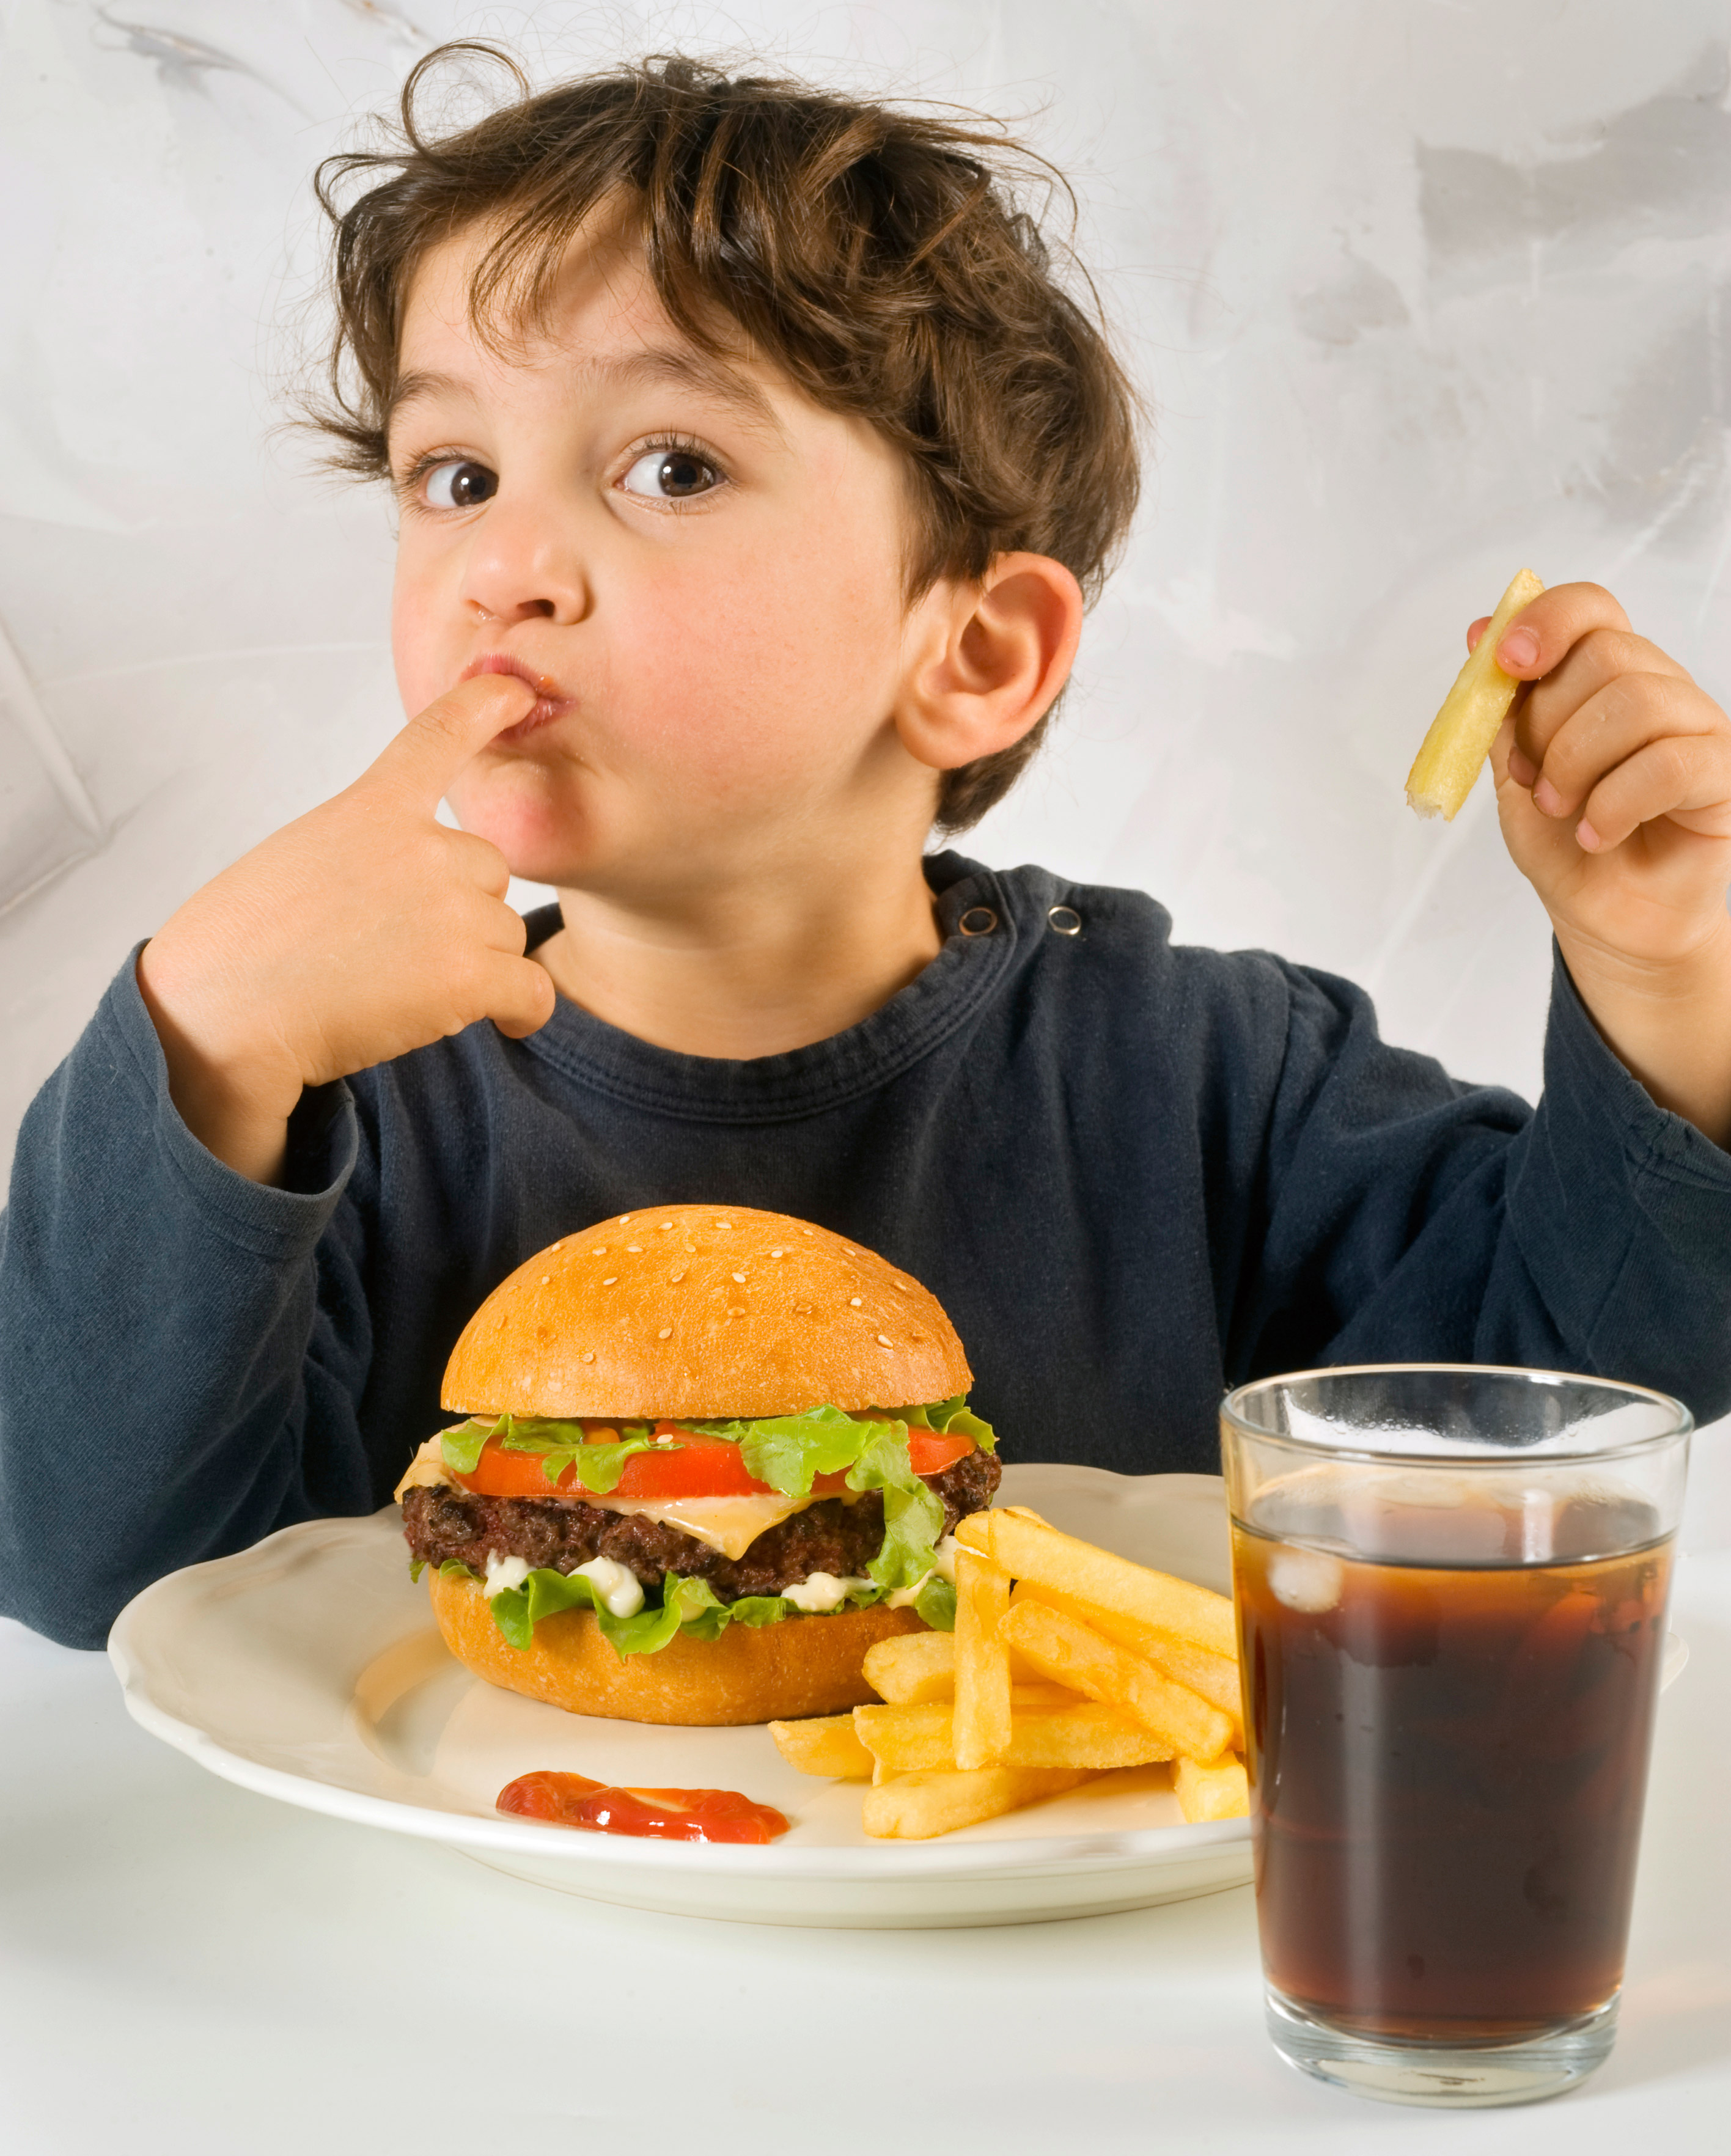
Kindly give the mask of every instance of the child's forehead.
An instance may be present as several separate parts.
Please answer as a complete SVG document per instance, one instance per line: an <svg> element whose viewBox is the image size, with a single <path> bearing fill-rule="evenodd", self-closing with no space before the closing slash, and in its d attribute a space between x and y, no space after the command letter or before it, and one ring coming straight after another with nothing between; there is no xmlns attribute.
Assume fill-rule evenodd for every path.
<svg viewBox="0 0 1731 2156"><path fill-rule="evenodd" d="M660 384L698 389L736 405L742 419L772 426L775 394L790 388L775 368L752 355L718 317L714 339L699 342L672 320L657 291L640 239L616 218L581 229L544 268L526 305L524 279L509 280L476 312L476 280L495 235L484 227L472 228L434 246L419 264L406 293L397 358L400 381L457 376L476 386L502 386L513 372L555 373L572 382L609 381L622 388Z"/></svg>

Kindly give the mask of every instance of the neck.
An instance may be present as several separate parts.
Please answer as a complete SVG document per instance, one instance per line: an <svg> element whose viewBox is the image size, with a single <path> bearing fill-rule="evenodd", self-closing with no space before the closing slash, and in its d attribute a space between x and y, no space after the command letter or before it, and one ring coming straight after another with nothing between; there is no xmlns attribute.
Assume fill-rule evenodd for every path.
<svg viewBox="0 0 1731 2156"><path fill-rule="evenodd" d="M901 855L896 872L884 860L804 861L703 894L701 904L639 906L584 890L559 890L564 927L535 952L559 993L598 1018L652 1045L695 1055L740 1060L788 1051L832 1036L858 1023L907 986L937 954L942 942L917 855Z"/></svg>

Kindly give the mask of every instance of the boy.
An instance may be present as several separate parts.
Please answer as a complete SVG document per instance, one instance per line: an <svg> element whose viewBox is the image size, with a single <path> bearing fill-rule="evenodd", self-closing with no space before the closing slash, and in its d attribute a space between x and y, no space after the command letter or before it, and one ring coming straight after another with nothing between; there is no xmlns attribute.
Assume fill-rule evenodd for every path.
<svg viewBox="0 0 1731 2156"><path fill-rule="evenodd" d="M1430 1060L1386 1049L1356 990L1268 957L1174 950L1163 914L1141 896L922 855L931 825L964 829L1009 784L1065 683L1082 618L1134 502L1133 400L1112 356L994 183L992 139L948 124L670 61L567 85L439 142L415 126L410 78L401 152L336 161L379 182L338 219L339 351L328 424L355 469L389 474L403 515L393 637L408 724L372 769L198 891L124 971L23 1129L0 1273L0 1599L32 1625L84 1645L146 1580L312 1515L372 1510L438 1420L438 1376L460 1325L506 1271L574 1225L680 1199L763 1205L819 1219L882 1251L933 1287L956 1322L1014 1458L1062 1456L1128 1471L1211 1467L1222 1385L1292 1365L1400 1358L1518 1362L1649 1380L1715 1414L1731 1394L1731 726L1593 586L1554 588L1510 626L1498 656L1533 687L1496 755L1504 833L1550 911L1559 947L1543 1106L1454 1084ZM556 886L560 902L522 922L503 902L511 871Z"/></svg>

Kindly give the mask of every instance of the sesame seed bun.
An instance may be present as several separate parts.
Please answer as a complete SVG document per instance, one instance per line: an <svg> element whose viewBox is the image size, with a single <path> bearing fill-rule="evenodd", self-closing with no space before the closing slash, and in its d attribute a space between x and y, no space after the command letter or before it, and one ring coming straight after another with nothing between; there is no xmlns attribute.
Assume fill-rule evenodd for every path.
<svg viewBox="0 0 1731 2156"><path fill-rule="evenodd" d="M539 1620L527 1650L513 1649L498 1634L480 1584L430 1568L427 1575L434 1619L451 1653L485 1681L573 1712L645 1722L693 1726L732 1726L839 1712L879 1697L860 1672L864 1655L881 1638L926 1629L914 1610L876 1605L827 1616L794 1618L757 1629L731 1625L712 1643L679 1635L658 1652L620 1657L605 1640L592 1613L572 1609Z"/></svg>
<svg viewBox="0 0 1731 2156"><path fill-rule="evenodd" d="M519 1267L484 1302L460 1336L445 1372L441 1400L447 1410L559 1419L758 1418L829 1404L846 1410L923 1404L967 1393L973 1378L961 1344L937 1299L917 1281L863 1246L783 1214L724 1205L675 1205L618 1216L554 1243Z"/></svg>

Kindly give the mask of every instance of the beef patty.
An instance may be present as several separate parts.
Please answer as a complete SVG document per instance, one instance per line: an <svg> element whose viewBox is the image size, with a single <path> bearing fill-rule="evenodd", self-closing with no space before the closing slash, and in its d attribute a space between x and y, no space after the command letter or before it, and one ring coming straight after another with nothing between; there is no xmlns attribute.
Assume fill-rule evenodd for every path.
<svg viewBox="0 0 1731 2156"><path fill-rule="evenodd" d="M413 1486L402 1498L405 1537L413 1558L436 1564L455 1558L484 1575L489 1557L521 1557L532 1566L568 1573L598 1556L624 1564L646 1588L658 1587L665 1573L703 1578L721 1601L778 1592L819 1572L859 1578L881 1549L884 1535L883 1500L880 1491L821 1499L763 1532L735 1560L666 1523L569 1497L496 1497L441 1485ZM996 1455L976 1449L924 1480L944 1507L943 1533L951 1532L962 1517L987 1507L1002 1476Z"/></svg>

